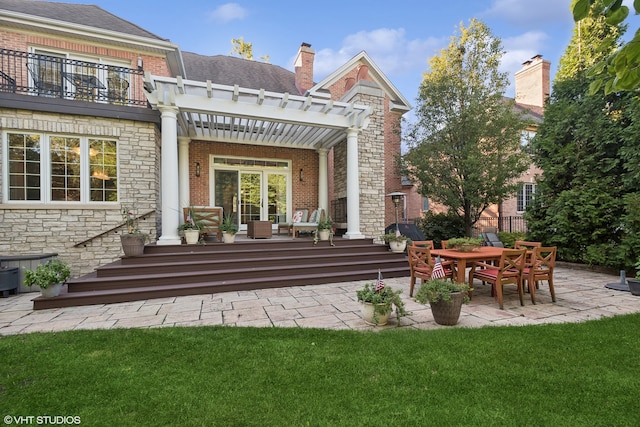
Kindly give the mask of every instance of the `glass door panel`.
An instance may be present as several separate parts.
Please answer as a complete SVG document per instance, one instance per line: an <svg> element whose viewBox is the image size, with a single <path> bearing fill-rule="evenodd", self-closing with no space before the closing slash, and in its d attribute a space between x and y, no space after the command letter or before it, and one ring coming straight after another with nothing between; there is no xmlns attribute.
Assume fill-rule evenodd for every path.
<svg viewBox="0 0 640 427"><path fill-rule="evenodd" d="M262 172L241 172L240 177L240 225L246 225L250 221L257 220L258 222L261 218L262 204Z"/></svg>
<svg viewBox="0 0 640 427"><path fill-rule="evenodd" d="M287 206L287 174L269 173L267 175L267 201L268 199L267 210L268 220L273 224L277 224L281 222L286 222Z"/></svg>
<svg viewBox="0 0 640 427"><path fill-rule="evenodd" d="M223 207L223 215L226 216L231 215L237 221L238 182L238 171L228 170L215 170L214 174L215 186L215 205Z"/></svg>

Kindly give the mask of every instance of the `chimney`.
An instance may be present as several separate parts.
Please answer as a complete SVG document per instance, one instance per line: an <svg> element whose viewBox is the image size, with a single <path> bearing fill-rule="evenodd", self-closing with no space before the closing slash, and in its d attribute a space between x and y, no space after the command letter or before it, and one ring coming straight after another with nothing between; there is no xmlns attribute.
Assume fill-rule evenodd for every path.
<svg viewBox="0 0 640 427"><path fill-rule="evenodd" d="M542 55L538 54L522 64L523 68L515 73L515 99L516 103L542 107L544 107L544 103L550 92L550 62L542 59Z"/></svg>
<svg viewBox="0 0 640 427"><path fill-rule="evenodd" d="M302 43L299 50L298 54L294 63L295 71L295 84L301 95L307 92L313 85L313 66L315 53L310 44L306 43Z"/></svg>

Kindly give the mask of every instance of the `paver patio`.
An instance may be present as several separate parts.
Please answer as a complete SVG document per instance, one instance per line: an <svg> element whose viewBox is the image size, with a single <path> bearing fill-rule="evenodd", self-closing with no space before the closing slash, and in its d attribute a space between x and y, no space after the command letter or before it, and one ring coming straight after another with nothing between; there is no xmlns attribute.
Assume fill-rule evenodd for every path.
<svg viewBox="0 0 640 427"><path fill-rule="evenodd" d="M220 325L235 326L324 328L329 329L382 330L398 327L397 321L393 316L387 326L377 328L363 323L355 293L366 281L340 283L165 298L114 304L74 307L33 311L31 301L38 293L27 293L0 299L0 335L84 329L98 329ZM479 327L497 325L519 325L586 321L618 315L640 312L640 298L629 293L605 288L605 284L619 282L619 277L590 271L560 267L555 272L556 303L552 303L546 283L536 293L537 304L533 305L527 293L525 297L525 305L521 307L514 286L505 287L505 310L500 310L496 301L490 295L490 287L476 282L473 300L463 307L458 327ZM409 277L385 279L385 284L403 290L403 299L411 315L400 319L401 328L431 329L446 327L435 324L429 308L408 297Z"/></svg>

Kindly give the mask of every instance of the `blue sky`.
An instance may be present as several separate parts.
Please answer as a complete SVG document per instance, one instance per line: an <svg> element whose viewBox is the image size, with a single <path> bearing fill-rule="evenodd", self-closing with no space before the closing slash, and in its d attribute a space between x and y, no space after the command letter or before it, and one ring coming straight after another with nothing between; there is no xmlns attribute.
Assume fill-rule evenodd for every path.
<svg viewBox="0 0 640 427"><path fill-rule="evenodd" d="M293 61L301 43L310 43L315 51L314 78L317 82L364 49L409 102L414 105L423 73L428 70L428 60L446 46L462 21L466 26L472 17L483 21L502 42L506 52L501 69L508 72L511 80L524 61L539 53L552 62L552 79L558 62L571 38L574 26L570 11L570 0L398 0L394 2L373 0L367 2L326 0L321 2L280 1L242 0L235 2L203 0L67 0L68 3L94 4L179 45L182 50L206 55L231 54L231 39L242 37L253 44L254 59L269 55L269 62L293 71ZM631 33L638 28L639 17L629 19ZM506 96L514 96L512 85Z"/></svg>

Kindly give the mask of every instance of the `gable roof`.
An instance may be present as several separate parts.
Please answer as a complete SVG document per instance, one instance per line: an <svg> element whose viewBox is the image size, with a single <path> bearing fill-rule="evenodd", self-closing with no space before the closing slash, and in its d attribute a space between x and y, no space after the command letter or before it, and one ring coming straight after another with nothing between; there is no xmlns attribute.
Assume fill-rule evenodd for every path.
<svg viewBox="0 0 640 427"><path fill-rule="evenodd" d="M231 86L237 85L244 88L283 93L289 93L297 96L299 93L295 85L295 74L279 66L261 62L223 55L206 56L184 51L182 55L187 79L205 82L209 80L213 83Z"/></svg>
<svg viewBox="0 0 640 427"><path fill-rule="evenodd" d="M43 18L87 26L131 35L141 37L151 38L159 40L166 40L130 22L112 14L97 6L93 5L76 4L30 0L0 0L0 9Z"/></svg>
<svg viewBox="0 0 640 427"><path fill-rule="evenodd" d="M319 92L326 90L333 84L358 65L367 65L369 68L369 75L382 89L390 99L391 104L390 106L391 110L396 110L405 112L410 110L411 106L407 100L398 90L371 59L364 50L352 58L343 65L320 82L316 83L309 91L310 93Z"/></svg>

